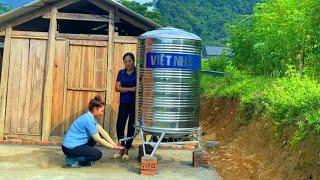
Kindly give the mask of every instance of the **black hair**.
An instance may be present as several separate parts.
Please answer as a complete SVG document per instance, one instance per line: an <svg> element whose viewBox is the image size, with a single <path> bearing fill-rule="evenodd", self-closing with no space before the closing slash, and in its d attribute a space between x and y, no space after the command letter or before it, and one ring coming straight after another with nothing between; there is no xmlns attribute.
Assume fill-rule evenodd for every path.
<svg viewBox="0 0 320 180"><path fill-rule="evenodd" d="M123 60L128 56L134 61L135 61L134 54L130 52L128 52L124 54L123 59Z"/></svg>
<svg viewBox="0 0 320 180"><path fill-rule="evenodd" d="M99 95L98 95L96 96L92 99L90 100L88 108L90 112L91 111L92 112L94 107L99 107L97 108L105 106L105 103Z"/></svg>

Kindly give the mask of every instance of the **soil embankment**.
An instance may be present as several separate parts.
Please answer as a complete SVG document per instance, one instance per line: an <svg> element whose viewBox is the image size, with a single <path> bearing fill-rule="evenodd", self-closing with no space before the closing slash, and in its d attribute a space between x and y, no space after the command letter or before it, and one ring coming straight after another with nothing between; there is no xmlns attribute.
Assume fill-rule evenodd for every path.
<svg viewBox="0 0 320 180"><path fill-rule="evenodd" d="M261 121L259 117L254 117L249 124L245 126L241 123L241 119L237 118L237 113L239 105L239 101L235 99L221 98L209 98L203 97L201 103L201 108L200 119L201 127L204 133L203 140L215 140L220 141L221 145L216 149L207 149L211 159L210 162L219 175L225 179L320 179L320 138L309 137L297 146L293 148L288 142L289 134L293 131L290 128L286 129L280 138L275 136L275 128L269 120L269 122Z"/></svg>

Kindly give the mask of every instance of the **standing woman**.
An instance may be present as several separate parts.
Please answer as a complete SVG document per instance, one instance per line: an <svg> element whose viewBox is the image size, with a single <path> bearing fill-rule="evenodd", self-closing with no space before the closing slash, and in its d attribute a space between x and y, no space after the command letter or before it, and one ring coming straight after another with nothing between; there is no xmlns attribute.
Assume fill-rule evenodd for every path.
<svg viewBox="0 0 320 180"><path fill-rule="evenodd" d="M102 152L98 149L94 147L97 142L102 146L118 150L124 147L119 146L112 140L107 132L97 123L96 118L100 117L104 113L105 104L102 100L100 96L96 96L90 102L88 106L89 111L79 117L73 122L71 126L68 130L64 138L62 145L62 149L63 153L67 156L65 159L67 168L68 167L90 166L94 162L98 160L102 157Z"/></svg>
<svg viewBox="0 0 320 180"><path fill-rule="evenodd" d="M134 124L135 126L135 102L136 80L136 70L134 64L135 60L133 54L128 52L123 56L123 60L125 68L119 71L116 82L115 91L120 93L120 102L118 115L116 128L118 140L124 138L124 132L127 121L129 118L127 133L127 137L133 137L135 130ZM123 160L129 160L128 150L130 149L133 140L129 140L120 144L126 148L122 150L112 156L115 159L120 158Z"/></svg>

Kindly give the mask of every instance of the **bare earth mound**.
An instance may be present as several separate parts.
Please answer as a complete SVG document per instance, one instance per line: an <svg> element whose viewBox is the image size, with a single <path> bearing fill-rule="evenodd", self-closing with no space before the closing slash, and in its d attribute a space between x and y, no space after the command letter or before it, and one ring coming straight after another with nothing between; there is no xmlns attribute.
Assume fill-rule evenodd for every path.
<svg viewBox="0 0 320 180"><path fill-rule="evenodd" d="M309 137L297 146L293 148L288 142L289 133L293 130L288 128L280 138L274 135L275 129L271 122L265 122L256 117L246 126L241 124L240 120L236 118L239 105L239 101L235 99L221 98L207 98L203 97L201 103L200 121L202 130L204 131L204 140L215 140L220 141L221 145L218 149L208 149L211 159L211 164L223 179L320 179L320 137L313 138Z"/></svg>

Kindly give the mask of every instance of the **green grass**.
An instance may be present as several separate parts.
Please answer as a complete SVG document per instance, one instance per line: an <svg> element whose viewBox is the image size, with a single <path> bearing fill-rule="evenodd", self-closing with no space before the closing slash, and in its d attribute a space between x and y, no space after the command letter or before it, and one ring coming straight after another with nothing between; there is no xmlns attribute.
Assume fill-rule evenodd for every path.
<svg viewBox="0 0 320 180"><path fill-rule="evenodd" d="M240 102L240 114L244 113L248 116L243 120L243 124L248 124L253 115L260 115L264 114L264 118L272 119L273 122L276 126L281 127L289 126L294 128L296 132L292 135L291 142L292 144L296 144L305 138L308 133L319 135L320 131L320 87L318 82L305 76L303 77L299 76L296 72L288 71L285 77L279 78L269 78L262 76L250 76L242 73L232 66L228 65L225 71L225 77L215 77L204 75L202 76L201 85L201 91L203 95L210 96L237 98Z"/></svg>

